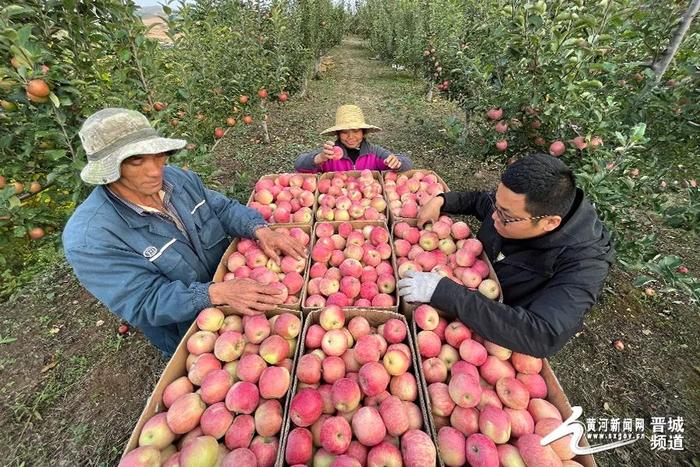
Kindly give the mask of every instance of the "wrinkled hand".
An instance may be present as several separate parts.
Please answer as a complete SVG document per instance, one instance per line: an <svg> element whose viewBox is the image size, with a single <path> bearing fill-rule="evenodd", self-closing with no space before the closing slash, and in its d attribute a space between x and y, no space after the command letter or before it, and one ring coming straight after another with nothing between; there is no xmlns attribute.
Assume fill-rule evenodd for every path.
<svg viewBox="0 0 700 467"><path fill-rule="evenodd" d="M419 209L417 221L419 227L423 227L426 223L430 222L432 223L437 222L440 215L441 208L444 203L444 199L440 196L436 196L423 206Z"/></svg>
<svg viewBox="0 0 700 467"><path fill-rule="evenodd" d="M239 278L223 282L211 284L209 288L209 293L210 299L214 305L226 305L245 315L259 314L263 312L275 309L278 305L283 303L282 291L273 287L267 285L263 285L251 279L245 278Z"/></svg>
<svg viewBox="0 0 700 467"><path fill-rule="evenodd" d="M438 284L443 277L439 273L425 272L409 271L404 278L397 283L399 295L409 302L416 302L429 303Z"/></svg>
<svg viewBox="0 0 700 467"><path fill-rule="evenodd" d="M292 256L296 260L306 258L306 249L300 242L290 236L274 231L267 227L263 227L256 230L255 234L264 253L278 264L280 263L279 252Z"/></svg>
<svg viewBox="0 0 700 467"><path fill-rule="evenodd" d="M314 161L317 165L319 165L329 160L334 159L334 153L333 149L335 145L335 143L329 140L323 144L323 148L321 152L315 156Z"/></svg>
<svg viewBox="0 0 700 467"><path fill-rule="evenodd" d="M397 156L393 154L390 154L384 161L384 162L390 169L395 170L399 169L401 167L401 163Z"/></svg>

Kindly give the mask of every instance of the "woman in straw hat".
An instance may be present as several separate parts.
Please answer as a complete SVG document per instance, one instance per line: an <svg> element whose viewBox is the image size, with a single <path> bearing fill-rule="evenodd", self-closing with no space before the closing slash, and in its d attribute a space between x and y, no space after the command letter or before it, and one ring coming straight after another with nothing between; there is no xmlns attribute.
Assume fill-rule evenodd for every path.
<svg viewBox="0 0 700 467"><path fill-rule="evenodd" d="M413 166L412 161L406 156L395 154L381 146L369 143L364 137L368 133L381 131L381 128L366 123L361 109L354 105L343 105L337 108L335 125L323 131L320 135L336 135L336 141L326 141L323 146L300 155L295 164L295 170L299 172L329 172L353 170L410 170Z"/></svg>

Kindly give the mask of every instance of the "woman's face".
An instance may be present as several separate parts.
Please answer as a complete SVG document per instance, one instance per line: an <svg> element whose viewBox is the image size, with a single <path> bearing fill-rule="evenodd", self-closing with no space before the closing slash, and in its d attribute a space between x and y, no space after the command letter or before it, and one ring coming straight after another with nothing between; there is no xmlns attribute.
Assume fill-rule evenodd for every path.
<svg viewBox="0 0 700 467"><path fill-rule="evenodd" d="M364 133L363 129L351 129L349 130L343 130L339 131L339 138L343 145L348 148L355 149L359 147L363 139Z"/></svg>

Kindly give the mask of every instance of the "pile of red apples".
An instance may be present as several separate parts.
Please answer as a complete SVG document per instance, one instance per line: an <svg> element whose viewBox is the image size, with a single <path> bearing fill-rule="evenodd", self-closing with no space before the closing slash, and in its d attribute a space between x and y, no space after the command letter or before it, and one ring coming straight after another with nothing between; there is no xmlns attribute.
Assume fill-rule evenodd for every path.
<svg viewBox="0 0 700 467"><path fill-rule="evenodd" d="M372 170L363 170L359 177L343 172L335 172L332 178L321 178L318 183L319 196L316 217L319 221L382 220L386 220L385 212L387 204L383 196L381 183L375 179Z"/></svg>
<svg viewBox="0 0 700 467"><path fill-rule="evenodd" d="M258 466L270 467L274 465L280 443L284 404L290 386L294 355L301 326L300 318L290 312L268 318L263 314L247 316L225 315L218 308L208 308L201 311L196 320L198 330L186 342L189 355L186 361L187 375L174 380L163 390L162 401L166 410L155 415L146 422L139 436L139 447L126 455L119 466L161 465L167 467L190 465L219 465L223 467Z"/></svg>
<svg viewBox="0 0 700 467"><path fill-rule="evenodd" d="M408 271L435 272L484 295L488 298L497 299L500 294L500 288L495 280L488 278L490 272L488 264L479 258L483 251L483 246L477 238L470 238L471 230L465 222L455 221L448 216L441 216L437 222L425 225L423 229L413 227L406 222L400 222L394 225L394 243L399 277L403 279Z"/></svg>
<svg viewBox="0 0 700 467"><path fill-rule="evenodd" d="M284 299L284 303L289 305L298 304L304 283L304 276L306 265L306 259L297 259L288 255L281 256L279 263L267 256L256 241L249 239L239 239L235 251L230 254L226 262L228 272L222 278L226 281L237 278L250 278L262 284L279 288ZM299 227L294 227L290 229L279 227L274 231L289 235L307 247L310 241L310 236Z"/></svg>
<svg viewBox="0 0 700 467"><path fill-rule="evenodd" d="M284 173L273 177L262 178L256 182L252 199L248 206L259 211L265 220L271 223L284 223L311 224L313 220L313 207L315 203L315 194L317 187L316 175L307 175L296 173Z"/></svg>
<svg viewBox="0 0 700 467"><path fill-rule="evenodd" d="M428 305L420 305L414 313L417 335L417 346L421 359L421 370L427 386L430 408L437 433L438 450L445 465L452 467L465 465L498 467L533 466L579 466L569 446L570 435L544 447L539 441L562 423L562 416L556 407L547 401L547 385L540 374L543 363L541 359L515 352L481 338L459 321L449 323L438 315L437 311Z"/></svg>
<svg viewBox="0 0 700 467"><path fill-rule="evenodd" d="M307 286L307 296L304 306L310 308L321 308L327 305L388 308L396 304L395 298L396 280L391 260L392 252L387 227L380 225L368 225L356 228L349 222L334 224L327 222L316 223L315 232L316 240L311 252L312 263L309 273L310 280Z"/></svg>
<svg viewBox="0 0 700 467"><path fill-rule="evenodd" d="M412 368L413 359L404 319L391 318L376 328L371 327L367 319L358 315L346 322L345 312L339 307L330 305L318 313L318 324L310 325L304 337L305 354L300 357L296 370L297 388L289 408L290 430L286 438L285 459L288 465L331 465L340 467L385 466L432 467L436 465L436 449L429 435L423 431L423 417L419 405L418 384Z"/></svg>
<svg viewBox="0 0 700 467"><path fill-rule="evenodd" d="M386 172L384 176L384 182L386 198L389 204L389 208L395 217L410 218L417 218L419 209L438 194L444 192L444 186L438 181L437 174L420 171L415 171L409 178L406 174L401 174L394 172Z"/></svg>

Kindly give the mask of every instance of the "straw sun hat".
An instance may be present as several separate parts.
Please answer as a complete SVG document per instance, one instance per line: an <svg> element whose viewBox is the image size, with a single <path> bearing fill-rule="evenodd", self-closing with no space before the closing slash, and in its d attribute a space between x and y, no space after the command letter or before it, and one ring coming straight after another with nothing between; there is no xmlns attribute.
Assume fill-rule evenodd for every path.
<svg viewBox="0 0 700 467"><path fill-rule="evenodd" d="M187 144L185 140L160 137L144 115L138 112L121 108L107 108L90 115L83 124L79 132L80 139L87 155L88 162L81 172L81 177L84 182L95 185L103 185L117 181L120 177L120 168L121 162L130 157L143 154L159 154L181 149Z"/></svg>
<svg viewBox="0 0 700 467"><path fill-rule="evenodd" d="M381 128L365 123L363 112L357 105L343 105L337 108L335 125L322 131L320 135L332 135L341 130L362 129L366 132L376 132L381 131Z"/></svg>

